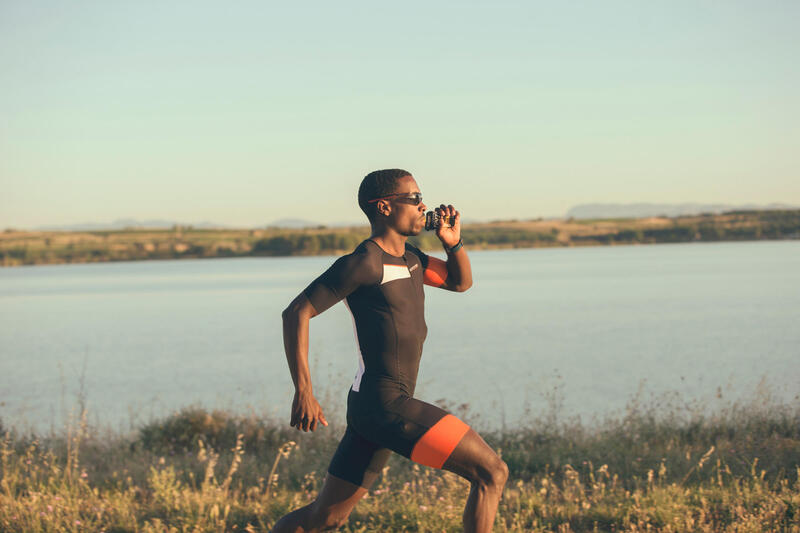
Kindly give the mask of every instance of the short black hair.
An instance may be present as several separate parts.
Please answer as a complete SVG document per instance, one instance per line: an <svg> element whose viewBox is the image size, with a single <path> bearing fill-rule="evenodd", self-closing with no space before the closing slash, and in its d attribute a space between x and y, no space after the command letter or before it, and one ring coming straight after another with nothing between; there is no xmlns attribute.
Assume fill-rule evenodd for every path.
<svg viewBox="0 0 800 533"><path fill-rule="evenodd" d="M397 180L407 176L411 176L411 173L402 169L385 169L371 172L364 177L360 185L358 192L358 202L360 207L372 224L376 213L376 203L368 203L369 200L383 197L391 194L395 192L397 187Z"/></svg>

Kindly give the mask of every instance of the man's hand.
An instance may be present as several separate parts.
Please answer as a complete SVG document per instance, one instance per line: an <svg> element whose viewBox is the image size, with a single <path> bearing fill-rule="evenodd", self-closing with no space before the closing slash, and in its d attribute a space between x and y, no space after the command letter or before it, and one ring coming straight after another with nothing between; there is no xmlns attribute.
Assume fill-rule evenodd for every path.
<svg viewBox="0 0 800 533"><path fill-rule="evenodd" d="M442 204L434 210L440 216L448 217L455 216L454 225L446 228L444 224L440 224L436 230L436 235L447 248L451 248L457 244L461 238L460 233L461 229L460 220L460 213L455 209L453 205L446 205Z"/></svg>
<svg viewBox="0 0 800 533"><path fill-rule="evenodd" d="M291 414L290 425L307 432L315 430L318 422L326 426L328 425L320 405L311 393L300 393L295 391Z"/></svg>

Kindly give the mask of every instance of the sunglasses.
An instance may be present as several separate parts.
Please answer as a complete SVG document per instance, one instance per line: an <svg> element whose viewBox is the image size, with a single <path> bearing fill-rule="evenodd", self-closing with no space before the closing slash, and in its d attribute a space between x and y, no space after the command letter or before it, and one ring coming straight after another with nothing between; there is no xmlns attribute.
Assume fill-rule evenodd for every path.
<svg viewBox="0 0 800 533"><path fill-rule="evenodd" d="M378 201L387 199L395 197L400 200L412 205L419 205L422 201L422 196L421 192L417 192L413 193L399 193L393 194L378 198L368 200L368 203L373 203Z"/></svg>

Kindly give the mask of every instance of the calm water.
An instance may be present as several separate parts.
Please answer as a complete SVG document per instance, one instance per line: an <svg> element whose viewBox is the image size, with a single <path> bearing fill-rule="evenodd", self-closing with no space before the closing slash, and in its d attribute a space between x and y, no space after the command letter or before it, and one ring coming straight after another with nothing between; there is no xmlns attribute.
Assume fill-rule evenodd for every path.
<svg viewBox="0 0 800 533"><path fill-rule="evenodd" d="M492 251L471 253L475 286L463 295L427 288L428 333L416 396L428 401L446 400L450 407L469 404L470 422L487 426L512 425L559 406L562 414L589 417L620 412L639 390L646 397L668 393L678 402L714 404L719 388L725 402L767 391L782 402L796 402L800 390L800 241ZM0 416L7 427L58 428L84 397L91 421L123 430L191 403L287 418L293 390L282 347L280 312L301 289L332 262L332 257L304 258L248 258L42 266L0 269ZM351 318L340 303L312 321L310 358L315 389L329 418L343 417L344 400L357 365Z"/></svg>

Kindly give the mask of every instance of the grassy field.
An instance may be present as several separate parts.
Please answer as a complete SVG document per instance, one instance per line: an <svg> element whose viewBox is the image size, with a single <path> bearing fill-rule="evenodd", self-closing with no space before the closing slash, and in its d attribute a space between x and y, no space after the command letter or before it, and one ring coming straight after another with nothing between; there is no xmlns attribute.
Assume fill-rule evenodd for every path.
<svg viewBox="0 0 800 533"><path fill-rule="evenodd" d="M712 415L674 402L630 405L625 412L588 427L575 420L558 420L553 414L530 418L524 426L481 433L508 463L511 474L499 511L494 531L610 531L719 532L800 531L800 404L782 405L763 399L731 404ZM258 416L187 408L123 435L87 426L85 416L60 433L38 436L6 430L0 446L0 530L8 532L81 531L129 532L266 531L281 515L312 500L323 479L325 469L344 427L332 426L308 435ZM394 455L383 475L353 513L343 531L461 531L461 513L469 485L456 475L419 466Z"/></svg>
<svg viewBox="0 0 800 533"><path fill-rule="evenodd" d="M180 226L169 229L133 229L117 231L70 232L36 232L7 229L0 234L0 264L6 266L42 264L161 259L339 254L348 252L369 235L369 227L335 228L320 227L300 230L289 230L276 228L229 230L203 230ZM800 239L800 210L785 211L747 211L671 218L655 217L638 219L497 221L479 224L465 224L462 231L465 244L472 250L481 249L664 243L668 242L731 241L777 239ZM441 246L433 233L425 232L411 241L424 250L440 250Z"/></svg>

